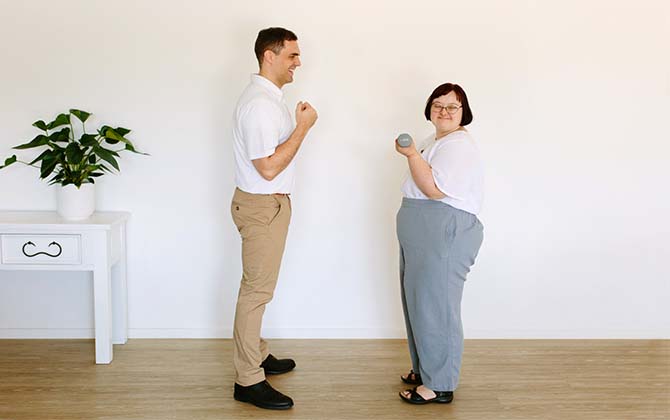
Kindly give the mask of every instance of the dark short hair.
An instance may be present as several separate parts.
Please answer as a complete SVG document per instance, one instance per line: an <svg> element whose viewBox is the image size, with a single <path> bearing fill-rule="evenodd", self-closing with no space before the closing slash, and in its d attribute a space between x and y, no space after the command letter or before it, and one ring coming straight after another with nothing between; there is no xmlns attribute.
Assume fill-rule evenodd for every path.
<svg viewBox="0 0 670 420"><path fill-rule="evenodd" d="M256 40L254 50L260 66L262 62L263 55L266 50L272 50L275 54L279 54L284 46L284 41L297 41L297 36L292 31L278 27L265 28L259 32Z"/></svg>
<svg viewBox="0 0 670 420"><path fill-rule="evenodd" d="M465 92L458 84L444 83L436 88L429 97L426 103L424 114L426 119L430 122L431 107L434 100L453 91L456 95L462 106L463 113L462 115L461 126L465 126L471 123L473 119L472 112Z"/></svg>

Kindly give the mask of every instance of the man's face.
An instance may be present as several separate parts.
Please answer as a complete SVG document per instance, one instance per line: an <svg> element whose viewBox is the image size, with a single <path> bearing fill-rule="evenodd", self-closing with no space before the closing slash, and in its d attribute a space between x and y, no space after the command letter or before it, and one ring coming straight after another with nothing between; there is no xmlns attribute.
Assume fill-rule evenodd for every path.
<svg viewBox="0 0 670 420"><path fill-rule="evenodd" d="M300 56L300 52L297 41L284 41L284 46L278 55L270 51L273 56L271 67L271 71L278 82L282 85L293 82L294 73L295 69L301 65Z"/></svg>

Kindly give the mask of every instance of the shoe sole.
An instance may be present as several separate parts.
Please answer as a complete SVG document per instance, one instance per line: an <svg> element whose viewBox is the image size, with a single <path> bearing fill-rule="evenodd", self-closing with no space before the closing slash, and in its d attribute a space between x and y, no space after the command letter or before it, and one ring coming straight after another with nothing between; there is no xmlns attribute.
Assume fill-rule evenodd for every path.
<svg viewBox="0 0 670 420"><path fill-rule="evenodd" d="M248 403L260 408L272 410L285 410L289 409L293 407L293 404L288 405L284 406L279 406L267 405L260 403L258 403L250 399L244 398L237 395L234 395L234 399L239 402Z"/></svg>
<svg viewBox="0 0 670 420"><path fill-rule="evenodd" d="M417 405L423 405L432 403L443 404L449 404L454 400L436 400L434 399L421 402L412 401L403 397L401 397L402 400L410 404Z"/></svg>
<svg viewBox="0 0 670 420"><path fill-rule="evenodd" d="M264 368L264 373L267 375L276 375L280 374L287 373L294 370L295 368L295 367L287 370L276 371L274 370L265 370Z"/></svg>
<svg viewBox="0 0 670 420"><path fill-rule="evenodd" d="M405 402L410 404L417 405L423 405L432 403L443 404L448 404L453 402L453 396L451 399L445 400L441 400L436 398L422 401L414 401L410 399L405 397L400 393L399 394L400 398Z"/></svg>

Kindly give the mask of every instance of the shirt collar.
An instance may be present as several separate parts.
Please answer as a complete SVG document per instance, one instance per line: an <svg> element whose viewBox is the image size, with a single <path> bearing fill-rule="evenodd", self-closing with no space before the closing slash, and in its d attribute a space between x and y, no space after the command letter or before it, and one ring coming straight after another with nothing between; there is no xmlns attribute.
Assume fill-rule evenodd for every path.
<svg viewBox="0 0 670 420"><path fill-rule="evenodd" d="M283 98L283 91L272 82L268 79L264 77L259 74L251 74L251 82L256 85L260 86L266 90L279 98Z"/></svg>

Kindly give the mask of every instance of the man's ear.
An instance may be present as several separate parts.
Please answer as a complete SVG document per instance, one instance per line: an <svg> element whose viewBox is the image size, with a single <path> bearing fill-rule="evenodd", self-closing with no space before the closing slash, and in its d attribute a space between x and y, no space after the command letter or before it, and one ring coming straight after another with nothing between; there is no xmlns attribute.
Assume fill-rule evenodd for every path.
<svg viewBox="0 0 670 420"><path fill-rule="evenodd" d="M275 57L275 55L272 51L268 49L269 50L265 50L263 54L263 62L268 65L272 65L274 61Z"/></svg>

